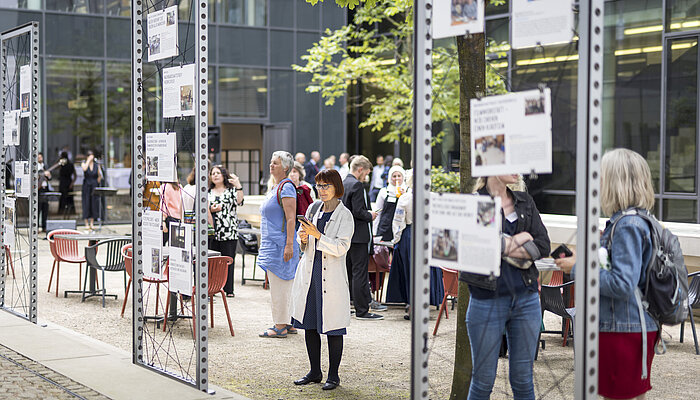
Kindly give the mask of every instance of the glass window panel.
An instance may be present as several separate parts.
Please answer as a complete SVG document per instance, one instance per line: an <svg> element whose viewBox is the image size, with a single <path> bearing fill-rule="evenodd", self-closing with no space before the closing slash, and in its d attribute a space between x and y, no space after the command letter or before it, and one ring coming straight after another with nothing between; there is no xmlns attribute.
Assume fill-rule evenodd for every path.
<svg viewBox="0 0 700 400"><path fill-rule="evenodd" d="M697 36L693 38L670 40L667 63L666 135L665 174L665 191L696 193L696 147L697 141L698 49Z"/></svg>
<svg viewBox="0 0 700 400"><path fill-rule="evenodd" d="M504 4L496 5L492 4L492 2L486 2L485 14L486 16L499 14L508 13L509 11L509 1L511 0L505 0Z"/></svg>
<svg viewBox="0 0 700 400"><path fill-rule="evenodd" d="M267 114L267 74L265 69L255 69L228 67L219 67L219 115L223 117L265 117Z"/></svg>
<svg viewBox="0 0 700 400"><path fill-rule="evenodd" d="M271 71L270 94L270 118L271 122L289 122L293 121L294 103L294 72L290 71L276 71Z"/></svg>
<svg viewBox="0 0 700 400"><path fill-rule="evenodd" d="M220 4L221 12L219 22L241 25L254 26L266 26L266 19L267 15L266 4L266 0L222 0Z"/></svg>
<svg viewBox="0 0 700 400"><path fill-rule="evenodd" d="M41 10L41 0L0 0L0 8L13 8L28 9Z"/></svg>
<svg viewBox="0 0 700 400"><path fill-rule="evenodd" d="M103 37L104 29L103 19L98 17L89 17L66 15L52 15L50 18L46 17L46 30L45 34L46 40L46 53L54 55L84 56L103 57L104 53Z"/></svg>
<svg viewBox="0 0 700 400"><path fill-rule="evenodd" d="M294 27L294 8L295 4L293 0L270 0L270 7L269 11L270 15L270 25L274 27Z"/></svg>
<svg viewBox="0 0 700 400"><path fill-rule="evenodd" d="M555 174L544 174L530 184L530 192L536 192L549 189L560 190L575 190L575 167L571 161L575 156L576 143L577 89L578 57L576 43L560 45L555 45L536 48L513 50L512 85L512 91L519 91L537 88L539 83L545 83L552 91L552 155L553 171L559 171ZM506 61L495 63L506 67Z"/></svg>
<svg viewBox="0 0 700 400"><path fill-rule="evenodd" d="M346 9L337 6L336 2L324 2L322 5L322 9L323 29L330 29L332 30L337 29L346 24Z"/></svg>
<svg viewBox="0 0 700 400"><path fill-rule="evenodd" d="M31 21L41 21L42 17L41 13L32 12L12 11L6 10L0 11L0 30L3 31L19 26Z"/></svg>
<svg viewBox="0 0 700 400"><path fill-rule="evenodd" d="M52 10L83 14L100 14L104 12L104 0L45 0L46 8L48 10ZM72 25L64 25L73 27Z"/></svg>
<svg viewBox="0 0 700 400"><path fill-rule="evenodd" d="M509 43L509 18L501 18L497 19L487 20L485 24L486 35L487 39L493 40L497 44L505 43Z"/></svg>
<svg viewBox="0 0 700 400"><path fill-rule="evenodd" d="M124 62L106 62L107 99L107 155L106 160L108 168L131 168L131 162L131 64Z"/></svg>
<svg viewBox="0 0 700 400"><path fill-rule="evenodd" d="M575 195L565 195L553 194L544 192L534 193L530 190L530 193L535 201L538 209L541 214L552 214L575 215ZM528 189L532 187L532 182L528 182Z"/></svg>
<svg viewBox="0 0 700 400"><path fill-rule="evenodd" d="M345 116L346 111L344 99L337 99L333 106L321 105L322 117L323 151L327 154L334 154L338 155L346 150L347 146L345 134L346 119Z"/></svg>
<svg viewBox="0 0 700 400"><path fill-rule="evenodd" d="M293 63L302 61L300 60L295 60L294 53L294 33L290 31L270 31L270 60L271 66L290 68Z"/></svg>
<svg viewBox="0 0 700 400"><path fill-rule="evenodd" d="M130 16L130 10L131 0L106 0L106 9L108 15L119 16Z"/></svg>
<svg viewBox="0 0 700 400"><path fill-rule="evenodd" d="M301 32L296 34L297 48L297 53L295 62L299 63L302 62L301 57L303 55L308 54L308 50L312 48L314 43L319 40L319 35L312 33L305 33Z"/></svg>
<svg viewBox="0 0 700 400"><path fill-rule="evenodd" d="M309 93L305 90L309 83L310 78L307 74L297 73L296 76L296 129L294 129L296 146L301 151L308 148L313 148L313 150L319 150L319 136L320 104L319 93Z"/></svg>
<svg viewBox="0 0 700 400"><path fill-rule="evenodd" d="M672 32L694 30L700 29L700 1L696 0L667 0L667 21L667 31Z"/></svg>
<svg viewBox="0 0 700 400"><path fill-rule="evenodd" d="M646 158L650 167L655 191L658 192L660 175L660 132L662 40L660 31L645 29L650 26L661 26L662 8L661 0L646 1L643 5L636 0L625 0L606 3L603 98L603 149L622 147L636 151Z"/></svg>
<svg viewBox="0 0 700 400"><path fill-rule="evenodd" d="M65 59L45 59L45 68L46 94L45 98L47 113L47 129L50 133L47 137L46 149L48 154L58 154L66 145L76 159L82 158L89 149L102 154L104 129L103 102L103 75L102 62Z"/></svg>
<svg viewBox="0 0 700 400"><path fill-rule="evenodd" d="M108 40L107 41L107 56L111 58L117 58L130 59L131 55L131 24L129 19L108 18L106 22Z"/></svg>
<svg viewBox="0 0 700 400"><path fill-rule="evenodd" d="M664 199L663 221L672 222L697 223L697 200L671 199Z"/></svg>
<svg viewBox="0 0 700 400"><path fill-rule="evenodd" d="M289 0L292 1L296 1L297 5L297 13L296 17L298 29L307 29L318 30L320 27L320 11L321 7L319 3L312 5L304 0Z"/></svg>
<svg viewBox="0 0 700 400"><path fill-rule="evenodd" d="M218 42L220 63L265 66L267 65L267 31L262 29L252 29L228 27L219 26L219 38Z"/></svg>

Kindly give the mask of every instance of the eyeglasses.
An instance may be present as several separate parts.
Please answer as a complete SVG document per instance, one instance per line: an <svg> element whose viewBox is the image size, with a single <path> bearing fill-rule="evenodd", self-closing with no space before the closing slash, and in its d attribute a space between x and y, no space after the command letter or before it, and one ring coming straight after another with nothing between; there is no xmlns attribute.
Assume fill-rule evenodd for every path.
<svg viewBox="0 0 700 400"><path fill-rule="evenodd" d="M323 191L330 189L328 188L332 186L332 184L317 184L316 183L315 188L319 190L325 190Z"/></svg>

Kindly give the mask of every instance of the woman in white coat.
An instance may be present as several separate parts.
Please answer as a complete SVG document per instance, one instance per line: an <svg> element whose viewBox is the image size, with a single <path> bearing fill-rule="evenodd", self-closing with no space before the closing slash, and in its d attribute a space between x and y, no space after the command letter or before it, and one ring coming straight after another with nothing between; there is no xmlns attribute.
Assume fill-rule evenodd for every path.
<svg viewBox="0 0 700 400"><path fill-rule="evenodd" d="M317 201L309 207L298 233L298 239L304 254L298 265L292 288L292 319L294 327L305 330L305 339L310 365L310 371L300 379L293 382L297 385L305 385L311 383L320 383L323 378L320 359L321 347L320 333L327 335L329 351L329 368L327 380L323 386L323 390L334 390L340 383L338 369L342 357L343 339L350 321L350 303L346 261L346 256L354 231L353 216L340 199L344 194L343 184L339 174L335 169L326 169L316 175L315 180L321 201Z"/></svg>

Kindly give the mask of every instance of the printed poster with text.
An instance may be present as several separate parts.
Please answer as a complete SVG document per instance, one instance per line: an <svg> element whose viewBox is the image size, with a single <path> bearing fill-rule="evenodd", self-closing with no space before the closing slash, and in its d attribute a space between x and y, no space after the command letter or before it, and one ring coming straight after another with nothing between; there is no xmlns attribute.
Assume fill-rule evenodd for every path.
<svg viewBox="0 0 700 400"><path fill-rule="evenodd" d="M176 171L176 132L168 132L166 133L146 133L145 139L146 151L146 177L149 181L170 182L177 182Z"/></svg>
<svg viewBox="0 0 700 400"><path fill-rule="evenodd" d="M3 146L20 146L20 131L21 121L20 110L12 110L10 111L4 111L3 118Z"/></svg>
<svg viewBox="0 0 700 400"><path fill-rule="evenodd" d="M162 10L153 12L148 14L147 18L148 38L148 60L150 62L166 58L177 56L178 32L178 21L177 6L172 6Z"/></svg>
<svg viewBox="0 0 700 400"><path fill-rule="evenodd" d="M471 100L471 144L472 150L471 165L473 177L534 173L552 173L552 141L551 90L547 88L542 90L533 90Z"/></svg>
<svg viewBox="0 0 700 400"><path fill-rule="evenodd" d="M163 68L163 118L170 118L190 116L195 116L194 104L195 98L194 88L195 78L195 64L188 64L181 67Z"/></svg>
<svg viewBox="0 0 700 400"><path fill-rule="evenodd" d="M171 222L169 228L169 248L168 252L169 258L169 291L176 292L189 295L192 291L193 285L193 268L192 251L193 225L175 222Z"/></svg>
<svg viewBox="0 0 700 400"><path fill-rule="evenodd" d="M24 65L20 67L20 101L21 117L26 117L30 115L31 107L31 70L29 65Z"/></svg>
<svg viewBox="0 0 700 400"><path fill-rule="evenodd" d="M467 33L474 34L484 32L484 10L485 4L484 0L433 0L433 21L432 26L434 39L466 35Z"/></svg>
<svg viewBox="0 0 700 400"><path fill-rule="evenodd" d="M145 210L143 215L142 222L142 226L143 248L142 246L144 264L143 273L145 277L153 279L164 279L164 268L165 264L162 246L163 239L162 224L162 211Z"/></svg>
<svg viewBox="0 0 700 400"><path fill-rule="evenodd" d="M430 210L430 266L444 267L484 275L500 276L501 250L501 209L500 198L493 199L489 196L484 196L467 194L431 193Z"/></svg>
<svg viewBox="0 0 700 400"><path fill-rule="evenodd" d="M32 182L31 181L30 166L29 161L15 161L14 164L15 190L15 197L22 197L26 198L30 197L31 187Z"/></svg>
<svg viewBox="0 0 700 400"><path fill-rule="evenodd" d="M574 34L574 10L573 0L512 0L512 48L522 48L572 42Z"/></svg>
<svg viewBox="0 0 700 400"><path fill-rule="evenodd" d="M3 241L5 245L9 247L12 252L15 248L15 217L16 219L15 210L15 198L5 197L4 202L5 211L4 228L4 237Z"/></svg>

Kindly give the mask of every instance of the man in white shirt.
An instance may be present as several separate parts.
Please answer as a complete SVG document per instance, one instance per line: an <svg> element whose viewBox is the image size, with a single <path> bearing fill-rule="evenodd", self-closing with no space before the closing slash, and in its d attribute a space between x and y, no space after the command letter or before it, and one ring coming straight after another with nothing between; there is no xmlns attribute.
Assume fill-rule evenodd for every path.
<svg viewBox="0 0 700 400"><path fill-rule="evenodd" d="M347 153L343 153L339 156L339 160L341 165L339 171L342 181L346 178L349 173L349 154Z"/></svg>
<svg viewBox="0 0 700 400"><path fill-rule="evenodd" d="M375 202L380 189L384 187L382 175L385 169L384 164L384 157L381 155L377 155L375 164L372 170L371 185L369 196L371 202Z"/></svg>

